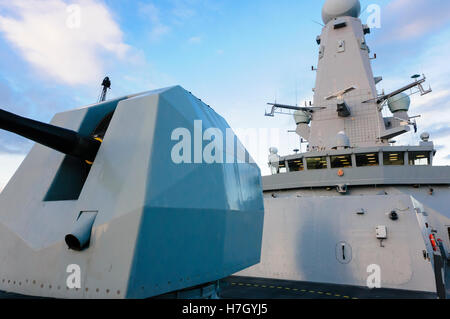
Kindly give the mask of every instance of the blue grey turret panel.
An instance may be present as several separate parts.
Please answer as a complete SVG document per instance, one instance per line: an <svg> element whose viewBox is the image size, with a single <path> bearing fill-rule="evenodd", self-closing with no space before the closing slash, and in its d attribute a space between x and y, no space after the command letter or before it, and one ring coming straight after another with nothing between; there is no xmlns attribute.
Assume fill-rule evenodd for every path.
<svg viewBox="0 0 450 319"><path fill-rule="evenodd" d="M78 181L83 165L68 165L68 157L44 146L35 145L0 196L0 290L25 295L58 298L147 298L216 281L259 262L260 258L264 209L260 171L256 164L239 160L239 154L250 155L236 139L236 152L231 155L231 162L200 163L176 163L170 155L177 141L172 140L173 131L182 127L194 137L194 121L202 123L199 149L203 151L210 142L202 138L206 129L215 128L224 138L229 127L225 120L211 108L179 86L147 92L59 114L53 119L52 124L89 135L104 117L114 112L96 158L85 179ZM66 284L71 265L79 266L81 273L80 287L73 289ZM229 148L217 147L215 152L230 157ZM69 187L74 181L77 187ZM69 250L66 241L73 249Z"/></svg>

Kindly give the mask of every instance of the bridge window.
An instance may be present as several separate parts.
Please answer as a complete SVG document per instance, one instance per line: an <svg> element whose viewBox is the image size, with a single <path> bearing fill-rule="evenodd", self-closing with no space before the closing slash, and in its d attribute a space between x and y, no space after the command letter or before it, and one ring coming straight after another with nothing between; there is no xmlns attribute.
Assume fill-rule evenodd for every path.
<svg viewBox="0 0 450 319"><path fill-rule="evenodd" d="M406 152L385 152L383 155L384 161L384 165L388 166L393 165L404 165L405 163L404 159L405 153Z"/></svg>
<svg viewBox="0 0 450 319"><path fill-rule="evenodd" d="M378 153L372 153L368 154L356 154L356 163L357 167L375 166L379 166L379 158Z"/></svg>
<svg viewBox="0 0 450 319"><path fill-rule="evenodd" d="M298 171L302 171L304 170L304 166L303 161L302 159L295 159L297 160L292 160L288 162L289 167L289 171L291 172Z"/></svg>
<svg viewBox="0 0 450 319"><path fill-rule="evenodd" d="M351 155L343 155L341 156L331 156L331 168L337 168L352 167L352 160Z"/></svg>
<svg viewBox="0 0 450 319"><path fill-rule="evenodd" d="M418 166L425 166L430 165L430 153L428 152L409 152L409 165Z"/></svg>
<svg viewBox="0 0 450 319"><path fill-rule="evenodd" d="M328 167L327 162L327 158L325 157L317 157L313 158L307 158L307 166L308 170L321 169L325 169Z"/></svg>

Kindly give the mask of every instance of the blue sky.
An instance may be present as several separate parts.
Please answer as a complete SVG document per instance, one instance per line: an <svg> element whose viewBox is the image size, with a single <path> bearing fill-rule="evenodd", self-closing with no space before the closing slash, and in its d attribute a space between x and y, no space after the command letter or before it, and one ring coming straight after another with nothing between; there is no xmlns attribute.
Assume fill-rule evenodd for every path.
<svg viewBox="0 0 450 319"><path fill-rule="evenodd" d="M289 153L298 146L298 137L286 132L296 128L291 117L264 118L265 103L276 100L280 102L293 103L311 100L315 73L311 72L311 66L317 64L317 45L314 38L321 33L321 8L324 1L264 0L174 0L152 1L94 0L0 0L0 94L1 108L29 117L48 122L55 113L95 102L99 93L101 80L106 74L111 77L113 84L109 97L117 96L179 84L209 104L235 128L259 128L270 144L278 145L282 154ZM450 67L447 62L450 57L450 2L435 0L362 0L362 7L377 3L381 8L381 28L373 30L367 37L368 44L378 57L373 63L374 74L384 78L377 88L389 91L408 83L412 74L425 73L434 90L432 94L423 97L413 96L411 115L422 114L419 124L419 133L428 130L439 149L436 162L443 165L450 164ZM0 131L0 189L4 186L33 144L9 133ZM69 28L66 23L70 13L66 7L77 3L81 9L81 22L78 28ZM253 155L265 173L267 150L264 146ZM417 143L418 135L409 134L401 140L405 143ZM279 129L280 134L274 139L268 128ZM369 13L363 12L361 19L365 22Z"/></svg>

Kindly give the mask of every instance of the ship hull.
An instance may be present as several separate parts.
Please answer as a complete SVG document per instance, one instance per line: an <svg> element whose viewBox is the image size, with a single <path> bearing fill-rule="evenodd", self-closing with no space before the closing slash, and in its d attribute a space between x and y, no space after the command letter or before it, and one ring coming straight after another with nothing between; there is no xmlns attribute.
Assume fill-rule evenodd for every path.
<svg viewBox="0 0 450 319"><path fill-rule="evenodd" d="M437 253L433 249L428 237L432 233L441 240L443 250L448 252L449 242L450 213L448 209L449 187L440 185L435 187L391 186L354 187L345 195L338 194L334 188L322 189L307 189L272 191L265 193L265 222L261 263L236 274L240 277L271 280L357 287L369 287L432 294L445 292L445 280L445 260L446 252ZM378 239L376 231L378 226L385 226L387 233L385 239ZM394 221L391 217L391 212L396 212L398 218Z"/></svg>

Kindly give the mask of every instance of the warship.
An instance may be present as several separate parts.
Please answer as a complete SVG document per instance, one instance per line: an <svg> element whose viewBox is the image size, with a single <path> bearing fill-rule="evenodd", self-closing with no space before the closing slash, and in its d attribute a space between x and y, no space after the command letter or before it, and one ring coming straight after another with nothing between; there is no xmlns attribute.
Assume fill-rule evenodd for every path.
<svg viewBox="0 0 450 319"><path fill-rule="evenodd" d="M324 26L320 35L316 38L319 53L315 88L313 102L301 107L273 103L269 116L279 113L294 115L297 134L308 143L306 152L280 157L275 147L270 149L269 164L272 175L263 177L265 214L261 263L236 274L224 282L222 297L259 298L444 298L449 293L450 277L448 263L450 248L450 167L432 166L436 150L428 132L423 132L417 146L398 146L393 138L417 129L416 117L408 114L412 94L426 95L432 91L424 88L425 76L414 75L409 84L388 94L376 90L383 78L373 75L370 50L365 38L371 29L360 20L361 6L359 0L326 0L322 10ZM384 108L389 108L391 116L383 116Z"/></svg>
<svg viewBox="0 0 450 319"><path fill-rule="evenodd" d="M233 150L226 148L221 151L231 162L206 165L174 162L169 145L179 127L195 132L195 121L202 121L201 133L217 128L226 137L230 126L213 109L181 87L165 88L106 101L106 92L112 85L106 78L99 103L78 109L57 114L49 124L41 123L0 110L0 128L37 142L0 196L0 297L89 298L321 298L446 298L450 284L448 261L450 249L450 167L432 166L436 150L426 131L417 146L396 146L393 139L418 128L415 118L409 115L410 93L428 94L432 91L424 89L425 76L414 76L411 83L389 94L379 94L376 85L383 79L373 75L369 48L364 37L371 29L358 18L362 9L358 0L326 0L322 13L325 26L316 40L320 49L314 103L300 107L274 103L268 116L293 110L298 135L309 143L307 152L279 157L276 147L270 148L269 163L272 175L261 178L260 171L238 139ZM385 117L382 112L388 106L393 116Z"/></svg>

